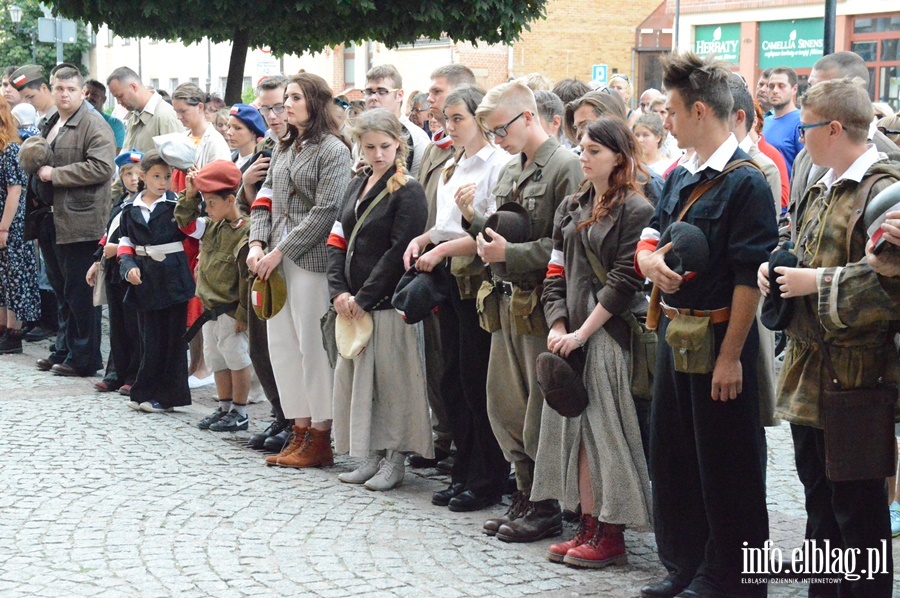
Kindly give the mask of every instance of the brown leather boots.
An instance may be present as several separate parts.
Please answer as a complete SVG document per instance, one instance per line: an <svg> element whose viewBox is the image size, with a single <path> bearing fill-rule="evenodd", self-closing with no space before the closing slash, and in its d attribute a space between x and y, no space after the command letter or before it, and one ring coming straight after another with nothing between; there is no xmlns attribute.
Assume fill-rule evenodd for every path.
<svg viewBox="0 0 900 598"><path fill-rule="evenodd" d="M266 458L266 465L277 465L283 467L302 468L311 467L332 466L334 463L330 437L330 430L322 431L311 428L301 428L295 425L292 429L293 433L290 440L281 453Z"/></svg>

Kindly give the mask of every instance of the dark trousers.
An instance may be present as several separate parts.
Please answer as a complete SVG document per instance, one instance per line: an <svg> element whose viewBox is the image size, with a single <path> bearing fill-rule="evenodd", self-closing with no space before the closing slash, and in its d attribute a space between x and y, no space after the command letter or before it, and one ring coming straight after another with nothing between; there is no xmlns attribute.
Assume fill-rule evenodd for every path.
<svg viewBox="0 0 900 598"><path fill-rule="evenodd" d="M148 311L136 310L141 343L141 363L130 394L132 401L140 403L148 401L157 401L164 407L174 407L191 405L191 397L188 380L187 343L182 336L186 333L187 310L187 301L160 310Z"/></svg>
<svg viewBox="0 0 900 598"><path fill-rule="evenodd" d="M110 337L110 355L117 381L121 385L134 385L135 380L140 366L141 350L137 310L123 302L127 283L118 282L106 283L108 306Z"/></svg>
<svg viewBox="0 0 900 598"><path fill-rule="evenodd" d="M457 451L455 462L451 474L452 483L465 483L465 489L481 494L501 495L509 474L509 466L493 433L487 414L486 382L492 335L480 328L474 300L462 300L454 280L450 291L450 301L441 306L440 333L445 363L444 380L441 391Z"/></svg>
<svg viewBox="0 0 900 598"><path fill-rule="evenodd" d="M766 585L741 585L742 547L760 548L769 536L764 484L759 461L759 415L756 368L758 339L755 327L751 328L741 356L743 371L743 392L731 401L713 401L711 397L712 374L694 375L679 373L674 370L672 350L664 340L668 321L664 316L660 322L657 366L651 415L650 454L655 531L660 559L668 571L687 584L691 580L704 596L766 595ZM717 349L721 344L727 325L715 325Z"/></svg>
<svg viewBox="0 0 900 598"><path fill-rule="evenodd" d="M839 584L810 584L809 597L888 597L892 595L893 569L889 507L884 479L847 482L831 482L826 478L825 461L824 432L818 428L791 424L791 430L794 443L796 468L805 491L805 503L807 514L806 539L815 541L818 548L824 548L824 541L829 541L831 550L853 548L859 549L856 572L867 568L867 548L880 548L884 540L886 548L883 554L887 559L886 568L890 573L873 575L874 579L867 579L868 573L855 582L843 578Z"/></svg>
<svg viewBox="0 0 900 598"><path fill-rule="evenodd" d="M279 395L270 359L268 344L267 325L265 321L259 319L252 307L247 310L249 346L249 356L256 375L272 408L272 416L279 421L284 421L285 417L281 407Z"/></svg>
<svg viewBox="0 0 900 598"><path fill-rule="evenodd" d="M49 359L55 363L64 363L83 375L91 375L103 367L100 348L101 330L101 309L93 305L93 291L86 281L86 273L93 263L97 245L96 241L61 244L56 244L56 233L52 215L43 218L38 231L38 237L49 281L57 297L59 325L56 345Z"/></svg>

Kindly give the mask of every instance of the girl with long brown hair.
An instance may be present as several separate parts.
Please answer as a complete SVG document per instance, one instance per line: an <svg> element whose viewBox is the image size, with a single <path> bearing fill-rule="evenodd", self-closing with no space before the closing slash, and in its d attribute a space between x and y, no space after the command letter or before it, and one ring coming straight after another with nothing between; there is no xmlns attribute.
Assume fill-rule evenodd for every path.
<svg viewBox="0 0 900 598"><path fill-rule="evenodd" d="M320 319L330 306L326 267L326 240L343 204L351 173L351 155L331 111L332 93L324 79L309 73L301 73L288 79L283 98L289 130L273 153L266 178L252 206L250 245L247 261L249 269L264 281L277 271L286 280L287 298L284 307L267 322L268 342L272 366L285 417L294 420L293 437L280 453L267 458L267 464L285 467L307 467L332 465L333 459L330 437L332 417L333 372L322 344Z"/></svg>
<svg viewBox="0 0 900 598"><path fill-rule="evenodd" d="M653 214L652 205L639 193L635 174L639 167L639 152L636 140L624 121L618 117L602 116L589 126L580 141L585 181L577 193L563 200L555 215L552 252L542 297L546 319L550 329L547 349L563 358L583 360L583 380L590 401L581 416L566 419L550 408L543 409L539 444L531 500L558 499L568 510L582 509L581 526L572 540L550 546L548 559L578 567L596 568L627 562L623 532L626 526L650 527L650 489L637 412L630 390L630 328L620 314L647 308L641 289L643 281L634 268L634 252L641 233Z"/></svg>
<svg viewBox="0 0 900 598"><path fill-rule="evenodd" d="M25 203L23 199L23 189L27 184L27 176L18 164L19 140L16 122L5 99L0 98L0 354L22 353L22 321L36 321L40 315L40 302L37 284L37 269L34 252L28 247L24 239Z"/></svg>

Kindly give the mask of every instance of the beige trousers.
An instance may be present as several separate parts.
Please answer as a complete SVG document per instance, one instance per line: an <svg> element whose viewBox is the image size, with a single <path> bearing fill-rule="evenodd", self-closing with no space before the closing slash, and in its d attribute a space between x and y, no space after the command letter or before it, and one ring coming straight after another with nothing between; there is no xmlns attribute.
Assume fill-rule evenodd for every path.
<svg viewBox="0 0 900 598"><path fill-rule="evenodd" d="M544 396L536 379L536 360L539 354L546 351L547 337L539 336L517 335L512 333L509 312L509 298L501 294L500 309L501 329L492 334L487 386L487 410L492 429L506 459L514 465L518 489L529 494L533 480L534 461L537 453Z"/></svg>
<svg viewBox="0 0 900 598"><path fill-rule="evenodd" d="M268 341L271 363L284 414L287 419L310 418L315 424L332 419L333 372L323 345L320 322L330 305L326 275L305 270L286 258L282 263L287 289L287 300L284 306L267 324Z"/></svg>

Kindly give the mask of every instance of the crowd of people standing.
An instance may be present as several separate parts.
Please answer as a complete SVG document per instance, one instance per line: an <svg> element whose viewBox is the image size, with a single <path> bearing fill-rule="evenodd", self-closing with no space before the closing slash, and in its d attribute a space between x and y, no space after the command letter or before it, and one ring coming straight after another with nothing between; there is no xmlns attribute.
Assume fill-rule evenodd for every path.
<svg viewBox="0 0 900 598"><path fill-rule="evenodd" d="M580 522L575 536L547 548L550 561L596 569L627 562L626 529L653 530L667 577L640 589L642 597L766 595L766 581L745 570L745 550L762 550L769 537L766 488L766 427L789 421L808 514L807 539L865 551L900 533L900 506L886 475L837 480L824 459L829 430L823 398L833 378L844 390L892 387L895 401L900 368L895 338L900 307L900 211L890 211L868 232L861 212L888 197L900 205L900 133L885 105L878 121L866 91L868 72L860 56L842 51L816 62L802 98L793 69L771 69L753 86L712 58L676 52L662 60L664 89L636 90L623 74L597 90L575 79L552 83L538 73L483 90L468 67L455 63L434 70L428 92L404 94L402 75L390 64L370 69L360 103L335 93L313 73L265 77L253 103L224 107L193 83L182 84L166 99L124 66L102 81L86 80L76 65L62 64L46 75L34 64L4 70L0 106L0 353L21 352L25 323L41 321L40 272L45 272L54 298L55 343L37 367L54 375L90 377L105 367L100 351L101 305L108 305L111 350L98 391L123 393L134 411L162 414L191 403L191 388L211 377L217 388L216 409L196 425L212 432L248 431L247 402L254 392L271 402L273 422L247 442L269 452L265 465L293 469L332 466L336 450L359 460L339 481L385 492L401 484L407 467L441 467L450 473L450 485L432 496L432 504L458 512L482 510L501 501L512 469L515 486L507 513L484 522L484 533L513 544L560 536L565 510ZM810 595L890 596L891 572L810 585ZM779 379L775 375L775 328L789 339ZM129 113L124 123L102 112L107 91ZM771 307L779 312L777 325L758 316ZM641 391L636 380L652 371L652 385ZM648 355L638 341L650 338L657 351Z"/></svg>

